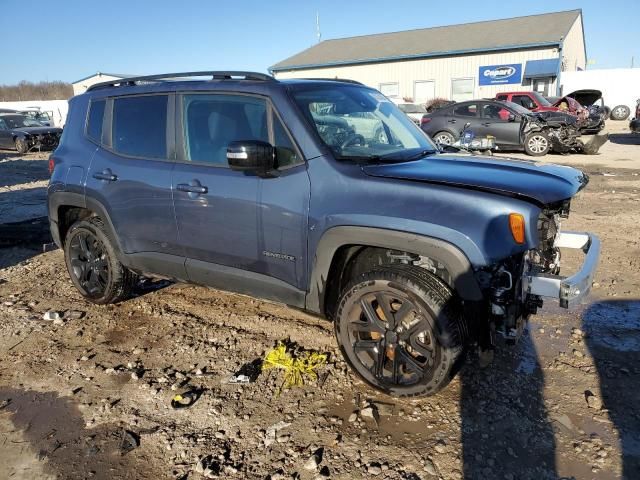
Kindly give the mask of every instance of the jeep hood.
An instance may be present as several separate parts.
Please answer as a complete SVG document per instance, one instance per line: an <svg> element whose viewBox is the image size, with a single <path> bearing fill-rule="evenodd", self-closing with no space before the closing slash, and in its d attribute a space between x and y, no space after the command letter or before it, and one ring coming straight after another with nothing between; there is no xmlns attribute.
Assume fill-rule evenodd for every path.
<svg viewBox="0 0 640 480"><path fill-rule="evenodd" d="M376 177L392 178L480 190L512 197L522 198L540 205L540 206L571 198L588 183L588 177L579 170L569 167L532 161L452 154L437 154L421 160L400 163L368 165L362 167L365 174Z"/></svg>

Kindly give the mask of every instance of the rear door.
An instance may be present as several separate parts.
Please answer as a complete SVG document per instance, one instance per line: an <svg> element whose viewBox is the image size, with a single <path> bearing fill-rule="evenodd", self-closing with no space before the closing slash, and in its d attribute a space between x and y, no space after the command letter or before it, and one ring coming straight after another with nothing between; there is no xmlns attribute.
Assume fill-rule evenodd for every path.
<svg viewBox="0 0 640 480"><path fill-rule="evenodd" d="M520 145L520 124L519 117L505 106L497 102L481 103L481 125L476 133L480 136L486 136L491 135L495 137L496 144L507 147L516 147Z"/></svg>
<svg viewBox="0 0 640 480"><path fill-rule="evenodd" d="M481 126L479 102L466 102L453 107L451 111L452 115L447 119L448 123L456 133L458 137L467 122L470 124L469 129L477 136Z"/></svg>
<svg viewBox="0 0 640 480"><path fill-rule="evenodd" d="M174 95L163 94L125 96L112 98L107 101L102 139L93 157L87 177L86 190L87 198L100 202L107 211L124 252L133 256L139 268L158 274L164 274L184 278L184 259L178 246L171 187L172 155L174 148L173 121Z"/></svg>

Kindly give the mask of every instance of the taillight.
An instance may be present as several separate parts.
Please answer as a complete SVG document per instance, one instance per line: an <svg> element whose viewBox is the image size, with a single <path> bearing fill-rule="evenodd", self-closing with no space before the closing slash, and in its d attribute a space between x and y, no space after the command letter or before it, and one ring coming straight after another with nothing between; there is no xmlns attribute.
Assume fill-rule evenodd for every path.
<svg viewBox="0 0 640 480"><path fill-rule="evenodd" d="M431 120L431 118L426 116L424 116L421 118L420 125L423 126L430 122Z"/></svg>
<svg viewBox="0 0 640 480"><path fill-rule="evenodd" d="M56 162L54 157L52 154L49 158L48 163L48 170L50 175L52 175L55 165Z"/></svg>

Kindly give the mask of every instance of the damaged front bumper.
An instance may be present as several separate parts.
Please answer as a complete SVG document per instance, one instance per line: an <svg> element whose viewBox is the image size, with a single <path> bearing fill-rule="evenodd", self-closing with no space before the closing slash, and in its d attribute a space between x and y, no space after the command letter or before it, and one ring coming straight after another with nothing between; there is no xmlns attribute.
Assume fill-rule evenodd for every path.
<svg viewBox="0 0 640 480"><path fill-rule="evenodd" d="M542 297L558 298L561 307L569 308L577 304L589 293L597 266L600 252L600 241L597 236L591 233L565 232L560 232L555 240L554 247L561 248L581 249L585 254L584 262L578 272L569 277L563 277L559 275L540 274L536 275L525 275L524 280L525 292Z"/></svg>

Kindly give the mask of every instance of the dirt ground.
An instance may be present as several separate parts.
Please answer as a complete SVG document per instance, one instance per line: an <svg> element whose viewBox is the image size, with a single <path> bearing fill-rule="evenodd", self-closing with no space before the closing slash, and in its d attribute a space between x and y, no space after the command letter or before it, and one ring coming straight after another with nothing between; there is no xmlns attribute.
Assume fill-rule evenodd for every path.
<svg viewBox="0 0 640 480"><path fill-rule="evenodd" d="M601 261L590 299L574 311L567 312L549 302L531 322L523 339L515 346L502 346L490 368L480 370L472 354L453 383L436 397L401 401L375 392L360 382L341 360L329 322L286 307L201 287L154 281L141 284L136 298L114 306L94 306L83 301L70 283L60 250L42 253L42 205L31 200L42 197L46 187L46 155L17 156L0 151L0 223L19 222L3 232L28 231L25 242L0 241L0 478L25 479L134 479L236 478L245 479L383 478L388 479L640 479L640 157L640 136L632 136L616 123L611 140L597 157L549 155L542 160L581 166L592 178L588 187L573 202L571 215L562 228L595 232L602 240ZM253 384L229 385L228 379L240 366L263 356L277 341L287 339L330 356L322 380L276 395L283 378L276 372L263 372ZM201 397L189 408L174 410L170 406L172 396L189 388L200 389ZM52 321L43 320L44 312L59 312L62 318ZM568 256L568 272L581 259Z"/></svg>

